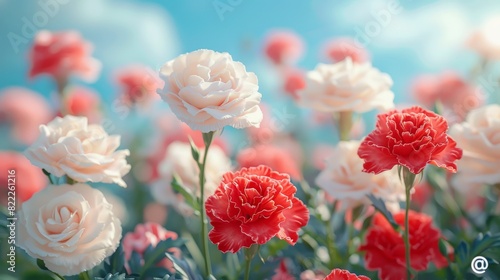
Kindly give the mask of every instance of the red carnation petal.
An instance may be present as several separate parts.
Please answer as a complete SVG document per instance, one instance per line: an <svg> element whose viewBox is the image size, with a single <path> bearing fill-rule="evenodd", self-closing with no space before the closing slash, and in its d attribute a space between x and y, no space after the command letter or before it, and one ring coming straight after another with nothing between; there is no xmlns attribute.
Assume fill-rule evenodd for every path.
<svg viewBox="0 0 500 280"><path fill-rule="evenodd" d="M289 244L293 245L297 242L298 238L298 233L299 229L307 224L309 220L309 212L307 208L302 201L294 197L292 201L292 207L283 211L283 213L286 218L286 220L280 224L281 228L277 236L281 239L286 240Z"/></svg>
<svg viewBox="0 0 500 280"><path fill-rule="evenodd" d="M428 142L423 145L417 150L415 150L412 143L395 145L393 148L393 153L397 154L397 158L400 165L407 167L411 172L415 174L419 174L425 167L427 163L431 161L431 154L435 147L432 142Z"/></svg>
<svg viewBox="0 0 500 280"><path fill-rule="evenodd" d="M230 221L234 219L228 215L229 200L225 194L218 189L215 194L207 198L205 205L207 216L212 220L216 219L223 221Z"/></svg>
<svg viewBox="0 0 500 280"><path fill-rule="evenodd" d="M338 269L331 270L333 271L323 280L371 280L368 277L360 275L359 276L346 270L340 269L336 268Z"/></svg>
<svg viewBox="0 0 500 280"><path fill-rule="evenodd" d="M285 221L285 217L281 212L276 212L267 219L257 219L253 222L248 222L241 225L241 233L242 233L250 237L253 243L264 244L277 234L280 230L279 224Z"/></svg>
<svg viewBox="0 0 500 280"><path fill-rule="evenodd" d="M438 153L433 155L430 163L439 167L445 168L451 172L455 173L457 171L457 167L455 161L461 159L463 151L459 148L456 147L456 142L450 137L448 137L448 143L446 147L442 151Z"/></svg>
<svg viewBox="0 0 500 280"><path fill-rule="evenodd" d="M395 156L391 154L386 144L382 146L375 143L384 141L376 138L386 137L377 133L370 133L363 141L360 145L358 152L358 156L365 161L363 165L363 172L373 173L377 174L382 172L388 170L392 169L398 162Z"/></svg>
<svg viewBox="0 0 500 280"><path fill-rule="evenodd" d="M225 222L211 221L213 228L208 235L209 239L215 244L216 244L219 250L224 253L228 252L235 253L243 247L248 248L254 243L250 237L242 233L240 226L241 223L235 222L229 223Z"/></svg>

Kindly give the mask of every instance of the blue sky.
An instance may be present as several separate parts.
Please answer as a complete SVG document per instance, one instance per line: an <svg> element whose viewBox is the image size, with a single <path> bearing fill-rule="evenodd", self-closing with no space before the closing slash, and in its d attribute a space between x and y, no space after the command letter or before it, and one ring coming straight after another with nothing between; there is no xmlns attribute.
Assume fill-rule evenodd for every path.
<svg viewBox="0 0 500 280"><path fill-rule="evenodd" d="M42 0L38 1L18 0L0 0L0 62L0 88L13 85L27 86L49 97L52 89L48 79L42 78L29 81L26 77L27 69L26 50L32 39L21 34L27 19L32 23L37 14L44 11L44 3L52 3L52 12L38 29L60 30L77 29L95 46L95 57L102 61L104 68L100 79L92 86L99 91L106 102L112 102L117 90L112 83L113 70L131 63L143 63L157 69L165 62L179 54L202 48L231 52L235 60L241 61L259 77L264 100L275 102L275 93L279 86L274 78L275 73L261 54L262 41L268 32L275 29L288 29L294 31L304 38L307 47L305 55L298 65L305 69L312 69L321 60L319 53L323 42L339 36L357 36L371 53L374 66L392 75L397 102L408 102L408 84L415 75L453 69L465 73L478 61L476 55L463 47L463 43L472 30L488 17L500 14L500 3L494 0L476 1L450 1L372 0L368 1L282 0L265 1L261 0L155 0L143 1L121 0ZM10 32L23 37L26 41L14 47L7 37ZM367 36L366 28L371 28L371 35Z"/></svg>

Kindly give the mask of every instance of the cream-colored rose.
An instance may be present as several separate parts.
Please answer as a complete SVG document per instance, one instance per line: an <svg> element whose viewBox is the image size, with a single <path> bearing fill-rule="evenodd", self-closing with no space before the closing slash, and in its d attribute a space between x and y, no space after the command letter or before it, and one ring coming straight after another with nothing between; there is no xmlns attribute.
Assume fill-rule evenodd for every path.
<svg viewBox="0 0 500 280"><path fill-rule="evenodd" d="M115 183L126 188L126 184L121 177L128 173L131 167L127 163L125 157L129 155L129 150L116 150L120 144L120 135L108 135L104 130L102 126L94 124L88 126L88 121L86 117L77 117L68 115L63 118L57 117L46 125L40 125L40 135L34 144L33 144L26 150L25 154L32 164L44 169L50 173L60 177L66 175L78 182L92 182Z"/></svg>
<svg viewBox="0 0 500 280"><path fill-rule="evenodd" d="M233 61L231 56L227 53L220 53L209 50L198 50L180 56L166 63L160 70L160 76L165 82L164 88L158 91L163 100L168 103L171 109L178 118L187 124L194 130L199 130L205 133L222 129L225 126L232 126L236 128L258 127L263 118L262 113L258 105L261 99L261 95L258 91L258 82L255 74L247 71L242 63Z"/></svg>
<svg viewBox="0 0 500 280"><path fill-rule="evenodd" d="M363 161L357 154L360 143L359 141L349 141L347 142L341 141L327 160L325 169L320 173L316 179L316 184L323 189L330 195L342 202L343 209L350 209L363 204L369 205L370 202L366 195L371 194L384 200L388 209L392 211L399 211L399 202L405 200L405 190L403 185L399 179L396 168L379 174L374 174L362 172L363 168Z"/></svg>
<svg viewBox="0 0 500 280"><path fill-rule="evenodd" d="M485 58L492 60L500 60L500 38L499 34L500 26L500 17L495 17L488 20L477 30L471 35L467 43L469 47Z"/></svg>
<svg viewBox="0 0 500 280"><path fill-rule="evenodd" d="M108 203L101 192L85 184L75 184L73 185L50 185L34 195L31 199L23 203L18 214L18 229L17 244L27 252L31 257L43 260L48 269L62 275L75 275L93 268L99 264L117 249L121 236L121 223L113 214L112 205Z"/></svg>
<svg viewBox="0 0 500 280"><path fill-rule="evenodd" d="M495 184L500 183L500 105L490 105L473 110L468 115L465 122L453 125L450 130L449 135L453 137L456 141L458 146L463 150L463 156L457 163L458 173L453 176L452 185L457 189L464 193L473 192L477 191L477 187L486 184Z"/></svg>
<svg viewBox="0 0 500 280"><path fill-rule="evenodd" d="M159 166L159 170L161 179L151 185L153 197L159 202L174 206L181 214L192 215L192 210L183 200L181 194L175 194L171 186L171 182L174 175L178 176L184 186L192 191L192 193L198 196L200 195L199 184L199 169L195 161L192 157L190 144L183 142L174 142L168 146L165 157ZM222 179L222 175L231 170L231 162L222 149L217 146L211 146L208 153L205 169L205 175L206 179L204 193L205 199L214 193L216 188ZM204 151L200 150L200 158L203 157Z"/></svg>
<svg viewBox="0 0 500 280"><path fill-rule="evenodd" d="M393 83L390 76L372 67L370 63L354 63L349 56L344 60L334 64L318 64L315 70L308 72L306 78L306 87L298 92L299 98L298 102L301 106L310 108L317 111L328 112L353 111L360 113L366 112L373 109L386 110L394 107L394 94L390 89Z"/></svg>

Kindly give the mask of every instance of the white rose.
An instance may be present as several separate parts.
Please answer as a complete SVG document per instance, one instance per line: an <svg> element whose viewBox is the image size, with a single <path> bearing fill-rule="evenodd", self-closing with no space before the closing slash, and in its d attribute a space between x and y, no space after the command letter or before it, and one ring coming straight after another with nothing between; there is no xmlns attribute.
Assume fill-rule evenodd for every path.
<svg viewBox="0 0 500 280"><path fill-rule="evenodd" d="M331 112L352 111L360 113L366 112L374 109L387 110L393 107L394 94L390 89L393 83L390 76L372 67L370 63L354 63L349 56L344 60L334 64L319 64L314 70L307 73L306 80L306 87L298 92L299 98L298 103L302 106L324 112Z"/></svg>
<svg viewBox="0 0 500 280"><path fill-rule="evenodd" d="M327 192L331 196L341 201L344 209L350 209L363 204L367 205L371 204L367 197L368 193L384 200L388 209L394 212L399 210L399 202L405 200L405 190L403 185L399 179L396 168L389 171L376 174L362 172L363 168L363 160L356 155L361 141L342 141L337 146L327 160L325 169L320 173L316 179L316 184Z"/></svg>
<svg viewBox="0 0 500 280"><path fill-rule="evenodd" d="M173 205L180 213L188 215L192 214L192 209L184 202L180 194L176 195L171 187L171 183L174 175L178 176L181 181L183 186L191 190L193 194L200 196L199 181L199 169L195 161L192 157L190 144L183 142L173 142L168 146L165 157L159 166L160 178L161 179L151 185L153 197L159 202L164 204ZM217 146L211 146L208 153L205 169L205 177L206 179L204 191L204 197L205 199L214 193L216 188L222 179L222 175L231 170L231 163L229 159L221 148ZM204 156L204 151L200 149L200 158Z"/></svg>
<svg viewBox="0 0 500 280"><path fill-rule="evenodd" d="M452 125L449 133L456 141L458 146L463 150L463 156L457 163L458 173L453 176L452 184L455 188L464 193L473 192L481 185L486 184L495 184L500 183L500 105L490 105L473 110L469 113L464 123Z"/></svg>
<svg viewBox="0 0 500 280"><path fill-rule="evenodd" d="M258 127L263 118L262 113L258 105L261 99L261 95L258 91L258 82L255 74L247 71L242 63L233 61L231 56L227 53L220 53L209 50L200 50L184 54L166 63L160 70L160 76L165 82L164 88L158 91L163 100L168 103L171 109L179 119L189 125L192 129L204 132L216 131L228 125L237 128Z"/></svg>
<svg viewBox="0 0 500 280"><path fill-rule="evenodd" d="M488 20L477 30L471 35L468 41L468 46L474 50L482 56L487 59L496 60L500 59L500 39L498 33L500 29L500 17L495 17Z"/></svg>
<svg viewBox="0 0 500 280"><path fill-rule="evenodd" d="M25 154L32 164L44 169L50 173L59 177L66 175L78 182L92 182L115 183L126 188L126 184L121 177L128 173L131 167L127 163L125 157L129 155L129 150L116 150L120 144L120 135L108 135L104 130L102 126L94 124L88 126L88 121L86 117L77 117L68 115L63 118L57 117L46 125L40 125L40 135L36 142L26 150Z"/></svg>
<svg viewBox="0 0 500 280"><path fill-rule="evenodd" d="M48 269L62 275L74 275L92 268L99 264L117 249L121 236L121 227L120 222L114 215L112 211L112 205L108 203L101 192L85 184L75 184L73 185L50 185L34 195L31 199L23 203L18 214L18 233L17 242L31 257L43 260Z"/></svg>

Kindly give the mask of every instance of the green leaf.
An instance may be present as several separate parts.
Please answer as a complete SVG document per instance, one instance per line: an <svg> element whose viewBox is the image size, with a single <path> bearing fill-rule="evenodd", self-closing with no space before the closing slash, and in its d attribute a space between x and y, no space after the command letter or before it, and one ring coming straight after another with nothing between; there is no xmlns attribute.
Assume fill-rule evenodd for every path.
<svg viewBox="0 0 500 280"><path fill-rule="evenodd" d="M400 227L396 222L390 211L388 211L383 200L374 196L373 194L366 195L370 200L375 208L381 213L392 226L395 230L399 230Z"/></svg>
<svg viewBox="0 0 500 280"><path fill-rule="evenodd" d="M448 251L446 241L444 239L440 238L439 241L439 248L440 252L444 257L448 258Z"/></svg>
<svg viewBox="0 0 500 280"><path fill-rule="evenodd" d="M200 153L198 148L195 144L191 137L189 136L188 136L191 148L191 153L194 160L199 164Z"/></svg>
<svg viewBox="0 0 500 280"><path fill-rule="evenodd" d="M185 201L185 203L192 207L194 210L200 212L201 208L200 204L193 193L188 189L183 186L181 180L175 175L174 175L172 180L171 185L174 191L181 194L183 197Z"/></svg>
<svg viewBox="0 0 500 280"><path fill-rule="evenodd" d="M36 262L38 267L43 270L49 270L46 266L43 260L39 259L38 258Z"/></svg>

